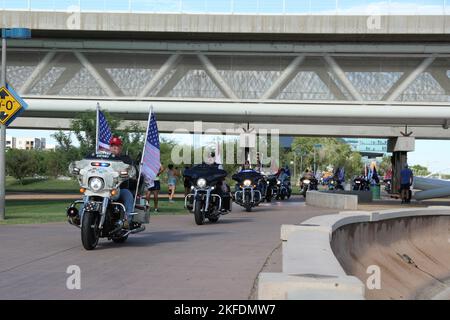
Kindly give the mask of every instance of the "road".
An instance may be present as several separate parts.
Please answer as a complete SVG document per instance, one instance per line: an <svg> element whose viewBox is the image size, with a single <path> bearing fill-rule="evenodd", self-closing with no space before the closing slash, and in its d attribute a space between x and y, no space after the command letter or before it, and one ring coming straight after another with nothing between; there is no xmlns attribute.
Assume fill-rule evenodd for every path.
<svg viewBox="0 0 450 320"><path fill-rule="evenodd" d="M80 231L72 226L62 223L35 225L0 225L0 299L181 299L185 300L208 299L250 299L254 297L255 281L260 271L266 268L281 271L281 260L273 255L280 246L280 225L285 224L297 224L316 215L333 213L337 210L307 207L299 196L288 201L263 204L250 213L235 205L231 214L225 216L216 224L195 225L193 215L178 215L152 216L146 231L130 237L125 244L116 244L103 240L94 251L85 251L81 245ZM78 265L81 271L81 290L67 290L66 283L69 276L66 272L69 265Z"/></svg>

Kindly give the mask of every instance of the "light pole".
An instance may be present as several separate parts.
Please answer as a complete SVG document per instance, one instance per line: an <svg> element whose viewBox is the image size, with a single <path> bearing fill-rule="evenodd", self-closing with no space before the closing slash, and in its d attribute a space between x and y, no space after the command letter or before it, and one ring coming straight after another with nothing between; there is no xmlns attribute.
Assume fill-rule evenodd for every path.
<svg viewBox="0 0 450 320"><path fill-rule="evenodd" d="M320 144L315 144L314 147L314 176L316 176L316 169L317 171L316 164L316 149L318 149L322 147L322 145Z"/></svg>
<svg viewBox="0 0 450 320"><path fill-rule="evenodd" d="M8 38L15 39L26 39L31 38L31 33L30 29L20 28L3 28L2 31L2 54L0 84L0 88L6 87L6 58L7 40ZM6 173L5 166L6 133L6 124L1 123L0 126L0 220L5 220L5 177Z"/></svg>
<svg viewBox="0 0 450 320"><path fill-rule="evenodd" d="M297 145L294 149L294 180L295 178L294 182L295 181L299 180L297 178L297 169L296 171L297 165L297 156L300 152L300 157L301 155L301 148L298 146Z"/></svg>

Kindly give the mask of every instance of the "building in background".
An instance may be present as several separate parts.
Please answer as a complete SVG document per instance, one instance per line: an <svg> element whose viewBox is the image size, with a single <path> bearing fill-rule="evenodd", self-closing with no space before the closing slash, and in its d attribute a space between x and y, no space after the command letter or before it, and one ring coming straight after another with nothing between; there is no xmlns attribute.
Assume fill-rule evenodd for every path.
<svg viewBox="0 0 450 320"><path fill-rule="evenodd" d="M7 136L6 141L6 148L9 149L13 149L32 150L30 149L42 150L46 149L46 139L44 138L19 138Z"/></svg>
<svg viewBox="0 0 450 320"><path fill-rule="evenodd" d="M16 148L16 139L15 137L7 136L6 139L6 149L12 149Z"/></svg>

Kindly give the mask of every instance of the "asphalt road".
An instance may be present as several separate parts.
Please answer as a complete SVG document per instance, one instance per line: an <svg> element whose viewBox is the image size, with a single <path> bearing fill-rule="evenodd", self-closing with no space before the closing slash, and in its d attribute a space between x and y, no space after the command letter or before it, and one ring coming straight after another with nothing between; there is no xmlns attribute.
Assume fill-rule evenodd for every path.
<svg viewBox="0 0 450 320"><path fill-rule="evenodd" d="M280 225L285 224L296 224L316 215L333 213L337 210L307 207L299 196L286 201L263 204L249 214L234 204L233 212L225 216L216 224L195 225L193 215L152 216L146 231L130 237L125 244L116 244L103 239L94 251L85 251L81 244L79 229L64 223L57 223L37 225L0 225L0 299L187 299L249 299L253 298L255 279L263 268L281 269L281 260L273 255L280 246ZM65 283L70 275L66 271L70 265L79 266L81 273L81 290L68 290Z"/></svg>

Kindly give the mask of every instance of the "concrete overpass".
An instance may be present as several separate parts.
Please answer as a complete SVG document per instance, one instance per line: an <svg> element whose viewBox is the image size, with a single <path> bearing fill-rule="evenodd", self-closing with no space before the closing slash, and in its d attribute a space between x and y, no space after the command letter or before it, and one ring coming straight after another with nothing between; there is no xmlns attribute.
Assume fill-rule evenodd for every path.
<svg viewBox="0 0 450 320"><path fill-rule="evenodd" d="M254 127L279 127L281 134L374 137L397 137L407 124L416 138L449 139L448 122L450 118L450 80L448 76L450 52L450 17L444 14L426 15L384 15L378 16L330 14L315 15L169 14L78 12L13 11L5 10L0 13L2 27L30 27L33 31L33 40L9 41L8 62L8 80L31 106L13 125L17 128L68 128L67 120L82 111L95 109L96 104L129 120L145 120L149 105L153 105L164 132L182 126L190 130L193 120L206 121L204 127L225 128L241 127L244 122Z"/></svg>

